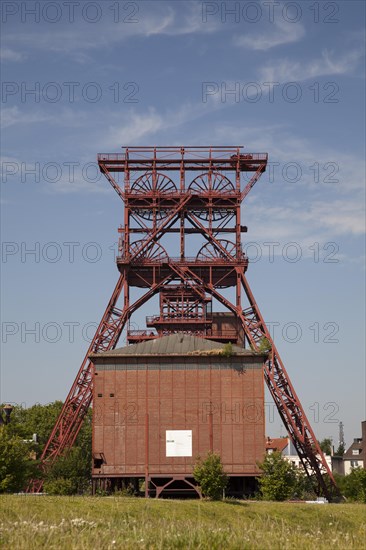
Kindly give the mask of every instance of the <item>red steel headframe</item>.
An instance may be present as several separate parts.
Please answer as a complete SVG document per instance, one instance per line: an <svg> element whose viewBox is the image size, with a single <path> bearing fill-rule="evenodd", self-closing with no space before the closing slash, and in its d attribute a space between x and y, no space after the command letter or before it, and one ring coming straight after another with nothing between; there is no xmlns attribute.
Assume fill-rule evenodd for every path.
<svg viewBox="0 0 366 550"><path fill-rule="evenodd" d="M99 154L98 161L100 169L124 202L124 224L120 229L119 255L117 260L120 276L113 294L41 457L41 467L45 472L58 457L73 445L92 400L93 374L89 353L113 349L134 311L155 295L160 293L160 315L147 318L147 325L155 330L128 331L127 338L129 342L158 337L170 332L183 331L208 337L225 339L228 335L215 333L207 307L213 297L234 314L251 348L258 351L264 340L268 345L268 359L264 368L265 380L284 424L294 444L307 475L312 479L317 493L333 499L339 495L334 479L253 296L245 275L248 263L241 247L241 234L247 230L241 223L241 203L266 169L268 157L266 153L245 153L240 146L218 147L139 147L125 148L123 154ZM203 238L203 244L194 258L186 255L186 237L195 234ZM169 236L179 235L178 256L173 258L160 243ZM139 299L130 304L130 287L145 289ZM220 290L231 287L236 289L235 304L228 300ZM42 489L42 480L34 480L28 489L37 492ZM118 300L123 296L122 305L117 307ZM243 186L243 179L249 174L247 180ZM248 305L243 306L244 297Z"/></svg>

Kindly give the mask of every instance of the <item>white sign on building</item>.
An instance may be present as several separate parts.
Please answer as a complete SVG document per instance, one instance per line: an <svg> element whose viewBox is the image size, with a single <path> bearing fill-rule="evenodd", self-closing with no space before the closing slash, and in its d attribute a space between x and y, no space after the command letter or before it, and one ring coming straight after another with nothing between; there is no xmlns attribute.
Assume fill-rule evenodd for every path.
<svg viewBox="0 0 366 550"><path fill-rule="evenodd" d="M192 457L192 430L166 430L166 457Z"/></svg>

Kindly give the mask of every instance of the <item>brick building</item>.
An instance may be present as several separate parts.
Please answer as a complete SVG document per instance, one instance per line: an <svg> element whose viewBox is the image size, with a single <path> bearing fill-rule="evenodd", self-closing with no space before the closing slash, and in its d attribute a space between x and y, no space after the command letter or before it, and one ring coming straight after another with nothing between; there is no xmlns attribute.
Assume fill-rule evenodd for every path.
<svg viewBox="0 0 366 550"><path fill-rule="evenodd" d="M112 489L132 485L137 491L145 481L145 494L156 496L172 493L182 495L196 492L192 471L197 455L205 456L209 450L219 453L226 473L230 476L228 493L238 496L254 493L256 477L259 473L257 462L262 460L265 452L264 388L263 369L264 355L259 355L237 346L225 351L224 344L195 336L179 333L90 356L95 368L94 384L93 435L93 488Z"/></svg>

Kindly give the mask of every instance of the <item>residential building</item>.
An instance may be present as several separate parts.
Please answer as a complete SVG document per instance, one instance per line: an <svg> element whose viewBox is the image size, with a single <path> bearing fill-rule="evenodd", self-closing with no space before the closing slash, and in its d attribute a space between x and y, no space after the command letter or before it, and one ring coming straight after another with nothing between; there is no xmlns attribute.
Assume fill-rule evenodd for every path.
<svg viewBox="0 0 366 550"><path fill-rule="evenodd" d="M267 437L266 442L266 450L267 454L271 454L275 451L280 451L283 457L297 467L301 466L301 461L298 455L293 443L289 437L274 438ZM329 467L332 471L332 457L329 455L325 455L326 460Z"/></svg>
<svg viewBox="0 0 366 550"><path fill-rule="evenodd" d="M355 438L350 446L347 450L343 457L344 465L344 472L346 476L351 472L353 468L361 467L366 469L366 420L361 423L361 430L362 438Z"/></svg>

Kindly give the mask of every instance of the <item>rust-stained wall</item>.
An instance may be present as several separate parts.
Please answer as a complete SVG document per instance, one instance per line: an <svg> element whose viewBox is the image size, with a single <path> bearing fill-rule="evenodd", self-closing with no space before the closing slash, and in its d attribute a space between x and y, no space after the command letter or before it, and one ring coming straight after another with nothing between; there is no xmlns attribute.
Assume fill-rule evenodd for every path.
<svg viewBox="0 0 366 550"><path fill-rule="evenodd" d="M245 337L243 328L241 327L237 317L234 314L226 312L214 312L212 315L212 334L217 334L219 337L224 336L232 337L232 341L236 340L237 345L244 345L244 341Z"/></svg>
<svg viewBox="0 0 366 550"><path fill-rule="evenodd" d="M264 396L263 369L258 365L243 369L233 368L220 369L216 367L194 368L162 369L157 365L139 370L97 370L94 385L93 434L93 457L103 456L106 462L93 470L93 476L129 476L191 474L196 455L204 456L211 448L220 454L227 474L255 475L259 472L255 462L262 460L265 451ZM166 457L166 430L192 430L192 457ZM148 464L148 473L146 469L146 460Z"/></svg>

